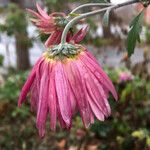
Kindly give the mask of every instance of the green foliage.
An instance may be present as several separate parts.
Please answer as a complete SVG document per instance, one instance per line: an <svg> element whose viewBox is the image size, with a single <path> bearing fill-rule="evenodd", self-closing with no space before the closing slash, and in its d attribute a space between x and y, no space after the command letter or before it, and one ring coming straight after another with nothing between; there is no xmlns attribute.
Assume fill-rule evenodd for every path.
<svg viewBox="0 0 150 150"><path fill-rule="evenodd" d="M145 28L146 26L146 34L145 32L146 42L149 43L150 43L150 25L146 25Z"/></svg>
<svg viewBox="0 0 150 150"><path fill-rule="evenodd" d="M133 21L132 21L130 25L130 29L127 40L127 46L128 54L130 57L133 53L137 42L140 42L140 34L142 27L142 23L144 15L145 9L143 9L139 14L139 15L135 17Z"/></svg>
<svg viewBox="0 0 150 150"><path fill-rule="evenodd" d="M5 83L1 88L0 86L0 98L1 102L3 99L3 101L8 100L14 100L18 99L19 94L20 92L20 88L21 88L23 84L26 79L27 75L28 72L23 72L25 73L20 73L16 75L14 74L13 74L10 76L8 78Z"/></svg>
<svg viewBox="0 0 150 150"><path fill-rule="evenodd" d="M3 65L4 57L3 55L0 55L0 66L2 66Z"/></svg>
<svg viewBox="0 0 150 150"><path fill-rule="evenodd" d="M20 7L15 4L9 4L8 8L6 9L7 11L6 23L4 25L0 25L0 31L3 32L8 32L6 33L10 36L15 34L17 33L21 34L20 33L26 34L27 23L26 18L25 11L19 8Z"/></svg>
<svg viewBox="0 0 150 150"><path fill-rule="evenodd" d="M6 32L8 36L15 36L17 42L23 47L27 48L32 47L32 41L28 36L27 29L28 25L26 17L26 12L17 5L13 3L10 3L6 9L5 12L7 15L6 17L5 24L0 24L0 32Z"/></svg>

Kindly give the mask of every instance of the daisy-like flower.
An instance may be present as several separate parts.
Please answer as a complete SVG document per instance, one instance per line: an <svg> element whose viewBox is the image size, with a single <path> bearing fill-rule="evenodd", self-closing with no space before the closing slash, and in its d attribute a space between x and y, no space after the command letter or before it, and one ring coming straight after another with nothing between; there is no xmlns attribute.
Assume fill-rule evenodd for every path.
<svg viewBox="0 0 150 150"><path fill-rule="evenodd" d="M69 43L61 44L57 44L61 41L56 42L58 38L51 37L55 34L53 32L57 32L59 29L58 23L55 27L55 20L54 16L49 16L37 5L38 10L39 14L31 10L28 10L39 19L32 20L38 28L42 31L46 33L53 33L50 37L51 41L47 43L48 50L42 55L34 66L26 82L23 87L19 98L18 105L19 107L25 102L27 94L30 93L30 98L31 110L35 111L37 115L36 121L36 125L39 131L39 135L44 138L45 132L45 128L47 117L50 116L50 127L52 131L56 131L56 127L57 119L63 129L70 129L72 125L72 119L74 115L78 112L80 113L83 123L86 128L91 124L94 123L94 117L102 121L111 114L110 106L107 99L110 91L117 101L117 94L115 89L111 81L107 75L102 69L98 62L88 50L84 47L77 44L86 36L87 27L81 29L74 35L69 37L68 40Z"/></svg>
<svg viewBox="0 0 150 150"><path fill-rule="evenodd" d="M28 92L30 91L31 95L31 110L35 110L37 113L37 119L36 123L41 137L45 136L45 128L46 120L49 113L50 117L50 124L51 130L55 130L56 125L57 118L62 128L66 129L70 129L72 124L72 118L75 113L78 112L80 113L83 123L85 127L89 127L90 124L94 123L94 115L98 119L102 121L111 114L110 106L107 99L108 98L108 94L110 91L117 101L117 94L113 85L110 79L102 69L97 61L88 50L80 45L65 44L65 46L60 50L60 45L56 46L51 46L43 55L37 62L33 68L23 88L19 99L18 104L20 107L25 100Z"/></svg>
<svg viewBox="0 0 150 150"><path fill-rule="evenodd" d="M38 3L36 4L38 12L36 12L30 9L27 9L27 11L32 15L35 17L31 19L32 23L39 28L40 31L45 34L50 34L50 36L45 43L45 46L48 47L51 45L55 44L59 44L61 36L63 29L63 28L67 23L68 22L66 18L66 15L63 13L56 12L49 15L43 10L41 8L38 4Z"/></svg>
<svg viewBox="0 0 150 150"><path fill-rule="evenodd" d="M55 45L60 43L62 33L65 26L68 22L68 21L65 14L60 12L56 12L49 15L43 10L41 8L38 4L36 4L38 12L36 12L30 9L27 9L27 11L32 14L31 15L35 17L31 19L31 20L34 25L38 27L38 28L42 33L50 35L46 42L45 41L45 46L48 47L52 45ZM88 27L85 27L80 30L79 30L77 34L72 37L71 33L68 33L67 38L67 42L68 42L74 38L76 38L77 41L74 40L75 43L78 43L79 41L78 39L82 40L86 34L87 28ZM79 38L79 34L83 36ZM81 34L81 32L83 33L85 34ZM77 37L78 35L78 38L75 37ZM84 29L84 33L83 31Z"/></svg>

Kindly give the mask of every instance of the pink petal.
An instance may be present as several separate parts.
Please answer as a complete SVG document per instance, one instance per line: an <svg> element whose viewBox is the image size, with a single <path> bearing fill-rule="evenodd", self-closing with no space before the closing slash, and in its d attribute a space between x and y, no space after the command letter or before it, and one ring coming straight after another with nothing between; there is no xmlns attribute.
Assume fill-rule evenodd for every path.
<svg viewBox="0 0 150 150"><path fill-rule="evenodd" d="M38 104L39 100L39 90L37 86L37 79L35 78L31 88L31 98L30 103L31 107L31 111L37 111Z"/></svg>
<svg viewBox="0 0 150 150"><path fill-rule="evenodd" d="M51 29L52 30L52 29L55 29L55 25L53 24L53 22L50 22L49 20L48 21L41 21L41 20L40 21L36 21L36 22L34 20L36 26L40 28L43 28L43 29L49 29L50 30ZM51 29L51 28L53 28Z"/></svg>
<svg viewBox="0 0 150 150"><path fill-rule="evenodd" d="M55 131L56 127L57 115L57 106L56 108L57 104L57 97L56 92L55 81L54 66L55 68L54 64L52 65L51 63L51 71L49 77L50 75L49 88L49 94L48 103L50 115L50 126L52 131Z"/></svg>
<svg viewBox="0 0 150 150"><path fill-rule="evenodd" d="M92 113L89 106L87 99L86 101L85 91L85 87L81 72L82 68L81 69L79 65L78 67L78 61L74 61L76 62L70 62L71 66L72 76L72 80L70 77L69 81L72 87L72 89L76 97L77 101L77 102L79 109L82 119L83 122L85 127L87 127L93 122L93 118Z"/></svg>
<svg viewBox="0 0 150 150"><path fill-rule="evenodd" d="M77 111L77 102L76 97L74 93L74 90L73 89L75 85L74 86L72 81L74 80L73 77L71 70L71 67L69 62L64 65L67 78L69 82L68 83L69 91L69 95L71 103L71 108L74 115Z"/></svg>
<svg viewBox="0 0 150 150"><path fill-rule="evenodd" d="M75 42L76 43L78 43L82 41L86 35L87 34L88 26L84 27L77 32L72 38L71 40Z"/></svg>
<svg viewBox="0 0 150 150"><path fill-rule="evenodd" d="M101 112L107 117L111 114L111 111L110 106L108 102L107 97L103 88L99 82L96 78L92 73L88 72L89 76L88 74L88 79L86 81L87 90L90 95L90 96L92 100L98 107Z"/></svg>
<svg viewBox="0 0 150 150"><path fill-rule="evenodd" d="M45 46L48 47L51 45L59 44L60 42L60 40L62 32L58 30L56 31L54 31L50 36L45 43Z"/></svg>
<svg viewBox="0 0 150 150"><path fill-rule="evenodd" d="M63 119L60 111L60 107L57 101L57 110L58 118L60 125L62 129L67 129L68 131L71 127L71 125L70 123L69 127Z"/></svg>
<svg viewBox="0 0 150 150"><path fill-rule="evenodd" d="M100 94L95 92L96 88L97 87L92 87L96 85L92 82L94 82L90 76L90 75L86 68L82 63L83 62L78 62L78 66L83 69L80 69L81 75L82 73L83 83L81 83L85 85L85 88L83 92L85 93L86 99L89 103L92 110L95 115L99 120L104 121L104 116L103 109L105 108L103 103L101 100L101 102L99 101L98 103L98 98L100 98L98 94ZM98 95L93 95L96 94ZM99 97L94 97L97 96Z"/></svg>
<svg viewBox="0 0 150 150"><path fill-rule="evenodd" d="M71 105L69 97L68 83L64 70L63 66L61 62L57 62L56 66L55 67L55 83L58 101L59 106L60 108L60 112L62 117L64 121L68 127L71 125L71 120L72 118L71 113L72 115L71 109Z"/></svg>
<svg viewBox="0 0 150 150"><path fill-rule="evenodd" d="M41 15L42 16L46 19L50 19L52 17L48 16L48 15L44 10L43 11L37 2L36 4L38 11Z"/></svg>
<svg viewBox="0 0 150 150"><path fill-rule="evenodd" d="M27 80L24 85L21 91L18 102L18 106L21 107L22 103L25 102L26 98L27 95L34 80L36 76L36 71L38 64L42 61L41 57L34 66L32 70L31 71L30 75L28 76Z"/></svg>
<svg viewBox="0 0 150 150"><path fill-rule="evenodd" d="M96 58L95 60L90 58L91 57L87 57L89 56L85 54L80 57L84 64L86 64L89 69L105 87L110 91L111 91L111 92L116 100L118 99L118 96L114 86L113 85L111 81L107 75L98 64ZM88 53L87 51L86 53Z"/></svg>
<svg viewBox="0 0 150 150"><path fill-rule="evenodd" d="M41 78L40 86L39 101L37 115L37 121L36 119L37 125L38 130L39 128L39 133L40 137L44 137L45 133L45 127L48 111L48 95L49 89L48 91L49 87L49 66L48 62L45 66L45 68L43 74Z"/></svg>
<svg viewBox="0 0 150 150"><path fill-rule="evenodd" d="M43 72L44 72L45 62L44 57L39 64L37 66L36 72L37 86L38 90L40 90L40 83Z"/></svg>
<svg viewBox="0 0 150 150"><path fill-rule="evenodd" d="M39 18L39 19L43 20L44 18L36 12L30 9L26 9L29 13L35 17Z"/></svg>

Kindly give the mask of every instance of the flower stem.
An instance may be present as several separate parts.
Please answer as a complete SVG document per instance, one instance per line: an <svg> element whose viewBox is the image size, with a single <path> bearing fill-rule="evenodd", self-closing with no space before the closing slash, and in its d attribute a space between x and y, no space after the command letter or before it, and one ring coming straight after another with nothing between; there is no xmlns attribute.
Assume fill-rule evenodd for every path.
<svg viewBox="0 0 150 150"><path fill-rule="evenodd" d="M106 7L114 5L110 3L86 3L88 4L84 4L77 7L73 10L72 10L70 14L74 13L79 10L86 7L95 7L93 6L98 7Z"/></svg>
<svg viewBox="0 0 150 150"><path fill-rule="evenodd" d="M130 5L136 3L140 2L138 1L140 0L131 0L120 4L112 5L108 7L100 9L90 12L82 14L81 14L78 16L74 18L66 25L64 30L62 34L61 40L61 44L67 43L66 42L66 40L67 34L70 28L76 23L80 20L84 18L90 17L91 16L96 15L100 13L109 10L107 9L112 10L125 6Z"/></svg>

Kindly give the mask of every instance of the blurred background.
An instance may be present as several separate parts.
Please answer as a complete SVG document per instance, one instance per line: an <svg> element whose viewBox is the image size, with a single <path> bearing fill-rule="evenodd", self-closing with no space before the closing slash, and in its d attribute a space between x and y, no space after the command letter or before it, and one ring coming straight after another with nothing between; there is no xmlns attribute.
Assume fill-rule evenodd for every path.
<svg viewBox="0 0 150 150"><path fill-rule="evenodd" d="M117 103L110 97L109 99L112 110L112 115L104 122L96 121L89 129L85 129L83 126L79 116L76 116L73 121L73 127L70 132L62 131L58 125L56 134L49 130L49 124L47 124L47 133L44 139L39 138L35 123L35 114L30 111L29 103L27 102L20 110L17 106L18 97L22 86L26 79L31 68L45 49L44 44L46 37L42 36L37 29L31 23L25 8L30 8L36 10L35 6L35 2L39 2L42 8L49 12L60 11L68 13L78 5L89 2L99 2L103 0L44 0L39 1L31 0L0 0L0 150L114 150L150 150L150 49L150 18L150 12L148 7L146 14L141 36L142 39L141 44L137 45L135 52L130 58L127 57L126 48L126 39L129 28L128 26L134 16L138 14L138 9L137 5L125 7L111 13L109 26L107 27L103 26L101 15L89 18L81 24L76 27L80 29L83 25L88 24L90 29L86 37L82 43L92 52L102 65L114 83L119 94L119 100ZM113 0L113 3L123 2L121 1ZM90 11L90 9L85 9L82 11Z"/></svg>

